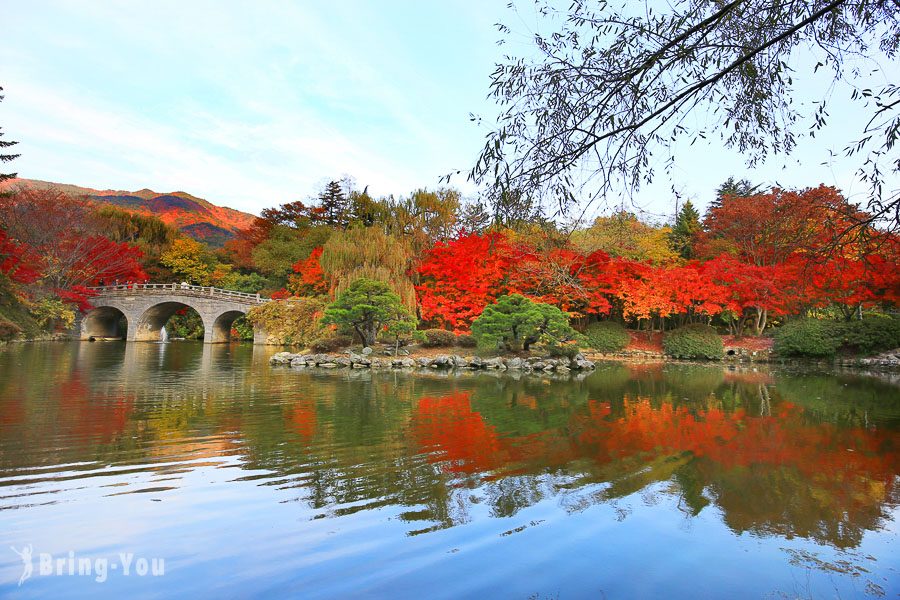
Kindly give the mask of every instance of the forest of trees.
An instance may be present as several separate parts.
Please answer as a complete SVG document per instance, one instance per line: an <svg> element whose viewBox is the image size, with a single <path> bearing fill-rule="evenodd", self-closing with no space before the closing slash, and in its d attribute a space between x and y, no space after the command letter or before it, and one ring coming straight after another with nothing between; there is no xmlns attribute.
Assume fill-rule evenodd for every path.
<svg viewBox="0 0 900 600"><path fill-rule="evenodd" d="M693 323L708 324L733 335L757 335L794 317L811 316L848 320L894 311L900 299L900 237L868 226L850 241L841 233L867 217L833 188L822 186L800 190L764 189L747 181L725 180L704 216L688 201L669 224L651 224L628 212L612 213L580 226L544 218L532 200L513 194L492 205L464 201L454 189L418 190L403 198L373 198L346 179L329 182L315 200L294 202L263 210L252 226L217 251L183 235L154 219L100 206L50 190L21 190L0 199L0 282L5 297L17 300L43 328L62 327L90 303L89 286L118 281L188 282L268 295L276 299L311 298L324 307L361 279L383 282L417 321L419 328L467 333L486 306L511 293L563 310L579 331L596 321L613 321L641 330L666 330Z"/></svg>

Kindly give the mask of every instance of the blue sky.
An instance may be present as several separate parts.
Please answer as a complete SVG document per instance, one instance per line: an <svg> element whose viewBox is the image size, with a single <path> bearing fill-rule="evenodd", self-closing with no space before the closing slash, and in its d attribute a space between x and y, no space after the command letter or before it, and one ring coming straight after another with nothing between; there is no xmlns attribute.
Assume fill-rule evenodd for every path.
<svg viewBox="0 0 900 600"><path fill-rule="evenodd" d="M470 112L491 116L495 109L486 98L490 74L501 54L494 25L500 19L526 35L536 24L526 13L512 15L504 0L439 2L397 0L309 2L169 2L58 2L1 0L5 32L0 47L0 82L7 99L0 104L0 125L22 155L11 167L24 177L102 188L136 190L145 186L161 192L184 190L216 203L256 213L262 208L315 195L325 180L349 174L376 195L404 195L419 187L437 187L441 175L472 166L486 132L468 121ZM671 185L704 207L712 197L713 189L729 175L799 187L824 183L841 187L852 199L863 200L864 187L852 176L856 163L845 161L822 166L827 147L841 148L858 115L839 113L836 129L800 147L792 158L776 160L750 173L737 153L711 145L684 151L671 180L664 177L634 199L638 207L659 218L672 211ZM452 182L470 196L476 191L460 177Z"/></svg>

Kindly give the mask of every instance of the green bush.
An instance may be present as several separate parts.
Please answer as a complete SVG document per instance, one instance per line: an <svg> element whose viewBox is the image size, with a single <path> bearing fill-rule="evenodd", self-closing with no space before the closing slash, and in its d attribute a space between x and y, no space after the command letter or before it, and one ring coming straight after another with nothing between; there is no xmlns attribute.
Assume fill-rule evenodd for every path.
<svg viewBox="0 0 900 600"><path fill-rule="evenodd" d="M458 346L468 348L473 348L477 347L477 343L475 339L472 335L466 334L460 334L456 336L457 344Z"/></svg>
<svg viewBox="0 0 900 600"><path fill-rule="evenodd" d="M236 334L233 339L248 341L252 341L254 338L254 333L252 325L247 319L245 315L235 320L232 325L232 329Z"/></svg>
<svg viewBox="0 0 900 600"><path fill-rule="evenodd" d="M332 352L346 348L353 344L353 338L346 335L332 335L316 339L310 343L309 348L315 352Z"/></svg>
<svg viewBox="0 0 900 600"><path fill-rule="evenodd" d="M422 346L427 347L447 347L456 345L457 341L457 337L453 332L441 329L428 329L421 332L424 336L424 341L422 342Z"/></svg>
<svg viewBox="0 0 900 600"><path fill-rule="evenodd" d="M32 306L30 310L32 316L42 330L50 332L68 330L73 326L75 319L75 311L71 305L58 298L54 298L46 297L41 299Z"/></svg>
<svg viewBox="0 0 900 600"><path fill-rule="evenodd" d="M184 312L179 311L172 315L165 324L165 328L170 339L181 338L191 340L199 340L204 338L204 327L203 322L199 314L194 310L188 310L182 309Z"/></svg>
<svg viewBox="0 0 900 600"><path fill-rule="evenodd" d="M625 329L621 324L610 321L603 321L590 324L585 331L585 337L589 346L594 349L603 352L617 352L622 350L630 343L630 337Z"/></svg>
<svg viewBox="0 0 900 600"><path fill-rule="evenodd" d="M8 342L16 338L21 333L21 329L14 323L5 319L0 319L0 341Z"/></svg>
<svg viewBox="0 0 900 600"><path fill-rule="evenodd" d="M664 336L663 343L664 350L667 355L677 358L718 360L723 358L724 352L722 339L713 328L706 325L692 324L669 332Z"/></svg>
<svg viewBox="0 0 900 600"><path fill-rule="evenodd" d="M580 348L577 342L574 343L570 342L569 343L557 344L548 344L545 346L549 356L554 357L562 357L572 359L580 353Z"/></svg>
<svg viewBox="0 0 900 600"><path fill-rule="evenodd" d="M862 320L838 323L837 328L838 345L841 351L858 354L868 355L900 348L900 319L887 317L871 317Z"/></svg>
<svg viewBox="0 0 900 600"><path fill-rule="evenodd" d="M320 323L326 305L324 300L320 298L290 298L282 300L276 300L253 307L248 311L246 318L249 322L262 328L266 333L268 343L294 345L303 347L310 346L313 341L323 337L324 330Z"/></svg>
<svg viewBox="0 0 900 600"><path fill-rule="evenodd" d="M774 349L777 354L784 357L827 357L835 354L839 346L839 334L840 324L834 321L830 321L811 319L803 319L789 322L775 331Z"/></svg>

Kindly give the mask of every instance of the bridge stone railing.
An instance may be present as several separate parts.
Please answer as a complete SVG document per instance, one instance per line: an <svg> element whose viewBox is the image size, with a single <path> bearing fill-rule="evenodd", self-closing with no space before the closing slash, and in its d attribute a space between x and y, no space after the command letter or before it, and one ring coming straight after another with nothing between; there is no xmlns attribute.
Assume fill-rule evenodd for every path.
<svg viewBox="0 0 900 600"><path fill-rule="evenodd" d="M259 304L266 303L271 300L260 295L218 288L210 286L200 286L183 283L132 283L89 287L87 289L99 295L116 295L155 294L169 295L174 294L205 298L213 298Z"/></svg>

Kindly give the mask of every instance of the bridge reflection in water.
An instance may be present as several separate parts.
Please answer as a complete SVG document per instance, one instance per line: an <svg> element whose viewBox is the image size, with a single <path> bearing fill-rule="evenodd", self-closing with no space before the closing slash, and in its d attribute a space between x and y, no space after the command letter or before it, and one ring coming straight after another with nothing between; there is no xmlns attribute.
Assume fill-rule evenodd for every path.
<svg viewBox="0 0 900 600"><path fill-rule="evenodd" d="M203 322L205 343L221 343L229 341L232 324L252 307L271 301L258 295L210 287L182 284L130 284L88 288L94 293L90 300L93 308L84 313L75 323L74 332L78 339L87 340L94 338L117 338L129 341L161 341L161 332L167 321L179 310L190 308L197 312ZM263 345L266 341L266 333L259 327L254 325L254 343Z"/></svg>

